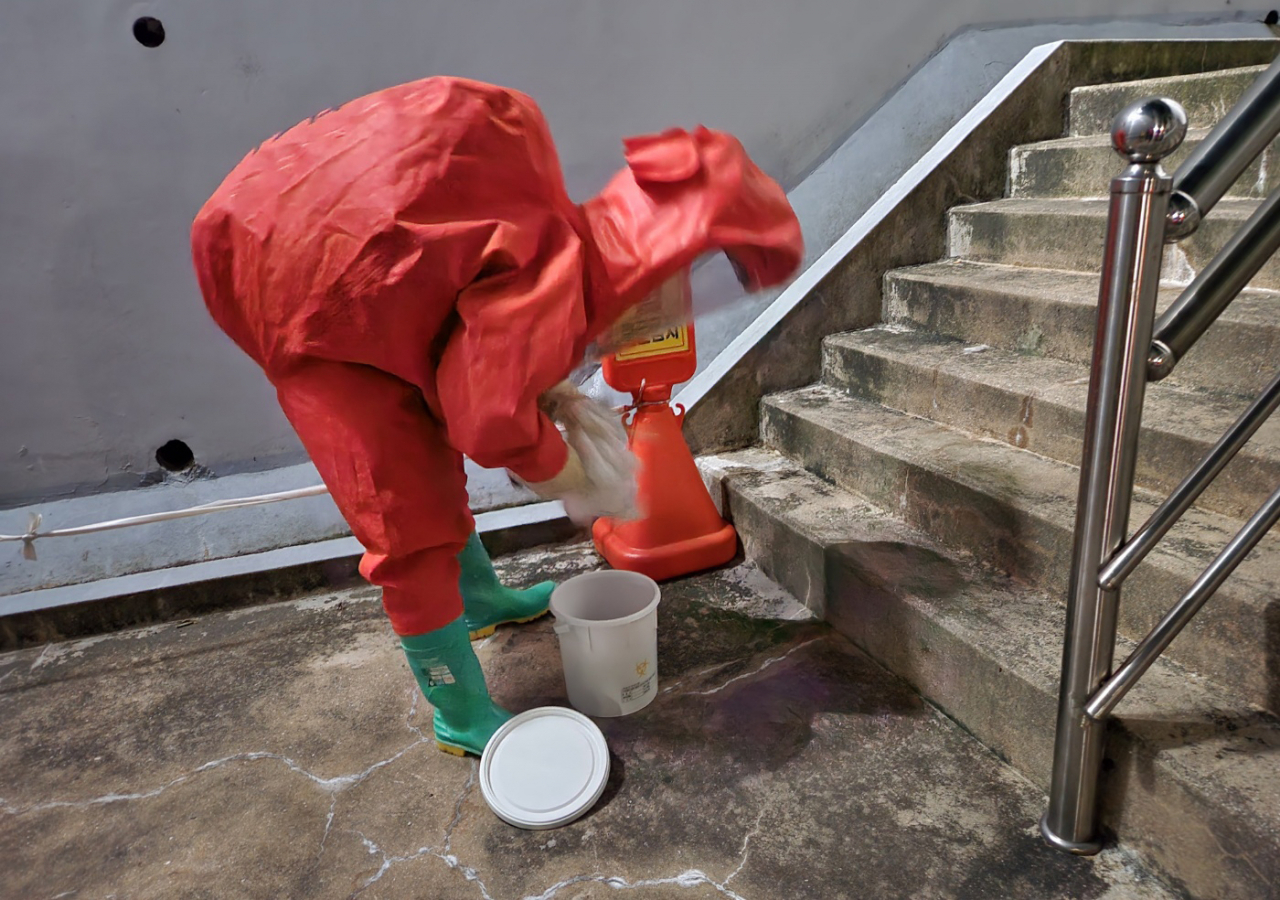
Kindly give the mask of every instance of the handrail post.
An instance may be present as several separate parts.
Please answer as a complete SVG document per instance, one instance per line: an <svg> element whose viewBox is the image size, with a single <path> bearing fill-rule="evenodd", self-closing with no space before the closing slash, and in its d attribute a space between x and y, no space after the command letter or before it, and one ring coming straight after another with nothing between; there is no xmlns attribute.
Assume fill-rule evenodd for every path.
<svg viewBox="0 0 1280 900"><path fill-rule="evenodd" d="M1067 608L1067 620L1049 806L1040 828L1050 845L1078 854L1096 853L1102 845L1097 836L1096 811L1106 723L1088 718L1083 706L1109 673L1113 659L1119 591L1099 588L1100 564L1120 546L1127 530L1139 430L1172 178L1159 166L1159 160L1176 149L1185 136L1187 120L1183 107L1171 100L1152 98L1129 105L1116 117L1111 131L1114 149L1130 163L1111 183L1110 208L1100 290Z"/></svg>

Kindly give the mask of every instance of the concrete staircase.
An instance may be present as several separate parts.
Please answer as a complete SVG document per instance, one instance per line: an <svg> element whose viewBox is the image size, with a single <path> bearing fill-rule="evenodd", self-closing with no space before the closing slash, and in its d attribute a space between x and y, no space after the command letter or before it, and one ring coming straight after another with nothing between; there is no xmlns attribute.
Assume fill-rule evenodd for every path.
<svg viewBox="0 0 1280 900"><path fill-rule="evenodd" d="M704 472L742 536L746 551L763 569L1035 781L1048 785L1081 440L1109 180L1121 168L1105 134L1113 113L1130 100L1158 92L1182 101L1190 113L1192 145L1231 106L1260 70L1240 70L1075 89L1069 99L1066 137L1011 149L1007 199L955 208L949 212L949 259L884 275L882 326L825 338L821 382L764 399L758 448L703 459ZM1280 887L1280 540L1266 539L1120 707L1108 743L1103 824L1194 897L1272 897ZM1280 259L1270 264L1167 382L1150 387L1140 448L1134 528L1203 454L1280 364ZM1269 423L1124 587L1117 662L1185 589L1280 480L1280 422ZM1280 178L1272 149L1190 239L1169 254L1162 305L1204 264Z"/></svg>

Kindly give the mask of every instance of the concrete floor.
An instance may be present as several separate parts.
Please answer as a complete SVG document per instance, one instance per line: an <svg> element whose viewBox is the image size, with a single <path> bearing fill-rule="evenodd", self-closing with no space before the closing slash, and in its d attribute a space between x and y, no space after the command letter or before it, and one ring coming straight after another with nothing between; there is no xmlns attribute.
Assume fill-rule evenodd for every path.
<svg viewBox="0 0 1280 900"><path fill-rule="evenodd" d="M27 900L66 898L458 898L566 900L622 896L633 898L1160 898L1172 896L1120 850L1081 860L1044 849L1034 827L1044 802L1040 792L889 674L748 566L668 584L660 613L660 694L650 708L624 719L600 720L613 754L613 775L602 799L588 816L560 830L528 833L504 824L489 811L476 785L476 761L442 755L430 741L430 719L370 588L0 655L0 897ZM554 633L547 620L499 632L479 649L496 697L514 710L565 702ZM512 584L598 566L589 549L570 547L519 555L502 564Z"/></svg>

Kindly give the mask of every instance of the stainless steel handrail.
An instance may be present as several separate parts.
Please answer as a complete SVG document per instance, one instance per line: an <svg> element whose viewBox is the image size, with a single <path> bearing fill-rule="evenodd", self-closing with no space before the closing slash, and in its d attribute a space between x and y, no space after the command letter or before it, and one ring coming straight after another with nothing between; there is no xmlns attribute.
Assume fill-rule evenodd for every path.
<svg viewBox="0 0 1280 900"><path fill-rule="evenodd" d="M1280 188L1276 188L1155 323L1152 347L1148 360L1149 380L1160 380L1170 374L1177 363L1280 248Z"/></svg>
<svg viewBox="0 0 1280 900"><path fill-rule="evenodd" d="M1176 242L1194 232L1203 218L1223 196L1252 162L1280 132L1280 58L1276 59L1258 78L1180 166L1174 175L1174 191L1167 214L1166 238L1170 242Z"/></svg>
<svg viewBox="0 0 1280 900"><path fill-rule="evenodd" d="M1085 713L1091 720L1102 721L1191 620L1198 611L1280 518L1280 489L1277 489L1209 565L1183 596L1140 643L1116 672L1106 680L1085 705Z"/></svg>
<svg viewBox="0 0 1280 900"><path fill-rule="evenodd" d="M1280 404L1280 373L1229 429L1207 455L1152 514L1144 525L1106 563L1099 574L1099 584L1106 589L1118 589L1121 584L1180 518Z"/></svg>
<svg viewBox="0 0 1280 900"><path fill-rule="evenodd" d="M1280 488L1272 495L1112 675L1120 588L1121 584L1280 404L1279 374L1141 528L1126 542L1145 383L1164 377L1280 246L1280 188L1272 194L1156 323L1154 315L1164 240L1188 235L1246 167L1280 132L1280 59L1268 69L1171 180L1158 163L1182 142L1187 124L1185 111L1174 101L1154 97L1131 105L1118 115L1112 130L1113 146L1130 164L1113 180L1084 438L1049 806L1040 826L1049 844L1076 854L1100 850L1096 819L1106 721L1116 705L1280 517Z"/></svg>
<svg viewBox="0 0 1280 900"><path fill-rule="evenodd" d="M1280 57L1276 58L1175 171L1172 197L1166 215L1166 242L1177 242L1197 231L1202 220L1253 162L1280 133ZM1162 380L1280 246L1280 189L1276 190L1155 324L1148 374L1151 380Z"/></svg>

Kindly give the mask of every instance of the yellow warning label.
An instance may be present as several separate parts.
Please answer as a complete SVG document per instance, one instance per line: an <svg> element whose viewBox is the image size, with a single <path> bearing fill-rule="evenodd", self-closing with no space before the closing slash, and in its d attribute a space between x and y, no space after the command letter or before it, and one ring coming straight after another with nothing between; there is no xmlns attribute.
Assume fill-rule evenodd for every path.
<svg viewBox="0 0 1280 900"><path fill-rule="evenodd" d="M661 334L622 350L616 354L616 359L620 361L627 361L665 355L685 351L689 348L688 331L687 325L676 328L670 328Z"/></svg>

